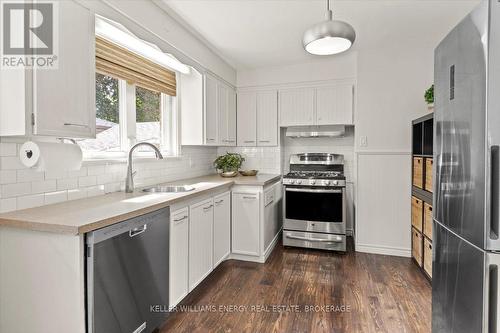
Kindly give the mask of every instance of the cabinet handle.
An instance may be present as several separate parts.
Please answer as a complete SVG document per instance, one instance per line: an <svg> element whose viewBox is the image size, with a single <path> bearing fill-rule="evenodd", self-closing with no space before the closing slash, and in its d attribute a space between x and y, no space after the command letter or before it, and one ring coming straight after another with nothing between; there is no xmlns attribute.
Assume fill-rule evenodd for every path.
<svg viewBox="0 0 500 333"><path fill-rule="evenodd" d="M253 143L256 141L252 140L245 140L244 143Z"/></svg>
<svg viewBox="0 0 500 333"><path fill-rule="evenodd" d="M212 204L206 207L203 207L204 211L206 211L210 210L213 206Z"/></svg>
<svg viewBox="0 0 500 333"><path fill-rule="evenodd" d="M215 141L215 139L211 138L207 138L207 141Z"/></svg>
<svg viewBox="0 0 500 333"><path fill-rule="evenodd" d="M217 203L217 205L222 203L223 202L225 201L222 199L220 200L215 202L216 205Z"/></svg>
<svg viewBox="0 0 500 333"><path fill-rule="evenodd" d="M188 216L186 215L180 218L172 220L175 222L179 222L188 218Z"/></svg>
<svg viewBox="0 0 500 333"><path fill-rule="evenodd" d="M270 141L268 140L259 140L259 142L264 143L270 143Z"/></svg>
<svg viewBox="0 0 500 333"><path fill-rule="evenodd" d="M256 197L250 196L243 196L243 199L252 199L250 200L256 199Z"/></svg>
<svg viewBox="0 0 500 333"><path fill-rule="evenodd" d="M86 125L73 123L64 123L64 126L73 126L78 127L87 128L90 126Z"/></svg>

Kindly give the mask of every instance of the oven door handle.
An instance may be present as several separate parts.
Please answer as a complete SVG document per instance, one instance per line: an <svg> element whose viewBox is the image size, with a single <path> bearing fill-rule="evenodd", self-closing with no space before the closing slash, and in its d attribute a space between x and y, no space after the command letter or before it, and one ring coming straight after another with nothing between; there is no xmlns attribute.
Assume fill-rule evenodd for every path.
<svg viewBox="0 0 500 333"><path fill-rule="evenodd" d="M299 188L293 188L285 187L285 190L289 192L295 192L314 193L342 193L342 189L319 189Z"/></svg>
<svg viewBox="0 0 500 333"><path fill-rule="evenodd" d="M342 237L338 236L334 239L317 239L305 237L295 236L288 234L285 236L290 239L302 240L307 241L315 242L330 243L339 243L343 242Z"/></svg>

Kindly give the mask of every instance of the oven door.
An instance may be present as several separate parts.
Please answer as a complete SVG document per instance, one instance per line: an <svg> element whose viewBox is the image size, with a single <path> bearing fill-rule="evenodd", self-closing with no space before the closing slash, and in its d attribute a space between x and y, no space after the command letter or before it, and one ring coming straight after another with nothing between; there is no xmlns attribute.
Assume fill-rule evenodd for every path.
<svg viewBox="0 0 500 333"><path fill-rule="evenodd" d="M346 215L345 192L345 188L323 188L301 187L286 186L284 200L284 229L291 230L326 233L339 234L345 234L345 219Z"/></svg>

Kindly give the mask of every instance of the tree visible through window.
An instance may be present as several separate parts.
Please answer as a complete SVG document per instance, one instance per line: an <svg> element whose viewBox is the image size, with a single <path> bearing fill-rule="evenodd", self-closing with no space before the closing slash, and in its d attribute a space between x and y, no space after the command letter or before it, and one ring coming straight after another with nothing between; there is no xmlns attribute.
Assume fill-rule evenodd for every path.
<svg viewBox="0 0 500 333"><path fill-rule="evenodd" d="M136 85L136 139L139 143L144 141L156 144L160 144L161 140L161 93L140 87ZM145 146L143 150L149 150Z"/></svg>
<svg viewBox="0 0 500 333"><path fill-rule="evenodd" d="M96 73L96 139L89 139L78 142L84 151L103 152L120 151L120 130L119 123L120 119L119 104L119 87L118 80L112 77Z"/></svg>

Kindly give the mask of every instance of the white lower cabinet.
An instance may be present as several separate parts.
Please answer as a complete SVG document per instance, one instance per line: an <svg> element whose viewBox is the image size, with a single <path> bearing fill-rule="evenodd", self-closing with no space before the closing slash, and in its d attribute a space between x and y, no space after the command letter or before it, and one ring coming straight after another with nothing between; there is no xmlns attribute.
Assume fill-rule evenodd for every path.
<svg viewBox="0 0 500 333"><path fill-rule="evenodd" d="M169 302L170 306L174 306L187 295L189 290L188 281L188 263L189 241L189 210L187 207L172 213L170 221L170 236L169 257L170 255L169 268L170 275L169 282Z"/></svg>
<svg viewBox="0 0 500 333"><path fill-rule="evenodd" d="M227 258L230 252L231 236L230 232L231 228L231 202L230 193L226 192L218 196L214 197L214 216L213 233L214 237L213 242L213 268L217 267L223 260Z"/></svg>
<svg viewBox="0 0 500 333"><path fill-rule="evenodd" d="M260 237L259 230L260 212L259 193L233 192L232 209L233 220L232 229L232 252L238 254L259 256L259 241Z"/></svg>
<svg viewBox="0 0 500 333"><path fill-rule="evenodd" d="M211 198L190 206L189 211L190 215L189 222L189 291L193 290L212 270L213 266L213 254L212 250L213 244L213 232L214 208L213 199Z"/></svg>

